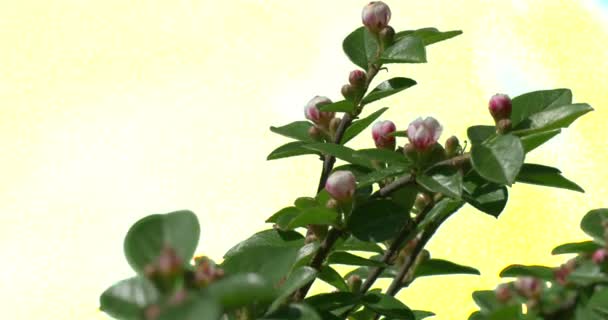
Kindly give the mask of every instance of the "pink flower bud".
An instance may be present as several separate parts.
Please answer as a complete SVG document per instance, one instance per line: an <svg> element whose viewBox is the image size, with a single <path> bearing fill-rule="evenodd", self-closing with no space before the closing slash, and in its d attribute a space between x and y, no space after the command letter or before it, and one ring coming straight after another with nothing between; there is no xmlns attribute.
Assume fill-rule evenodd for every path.
<svg viewBox="0 0 608 320"><path fill-rule="evenodd" d="M489 109L490 113L496 122L502 119L506 119L510 118L512 110L512 104L511 100L508 95L502 94L496 94L490 99L489 104Z"/></svg>
<svg viewBox="0 0 608 320"><path fill-rule="evenodd" d="M390 20L391 16L391 12L389 7L384 2L380 1L375 1L368 3L364 8L362 12L362 22L371 32L375 33L379 32L387 26Z"/></svg>
<svg viewBox="0 0 608 320"><path fill-rule="evenodd" d="M335 113L333 112L322 112L317 108L323 105L332 103L332 101L326 97L320 96L316 96L312 99L311 99L305 107L305 114L306 118L316 124L323 126L327 126L332 118L334 117Z"/></svg>
<svg viewBox="0 0 608 320"><path fill-rule="evenodd" d="M602 264L608 257L608 250L603 248L595 251L592 256L592 261L597 264Z"/></svg>
<svg viewBox="0 0 608 320"><path fill-rule="evenodd" d="M500 284L500 285L496 287L495 291L496 298L499 302L504 303L508 302L512 297L512 295L511 290L508 284Z"/></svg>
<svg viewBox="0 0 608 320"><path fill-rule="evenodd" d="M414 121L409 125L407 132L410 143L414 146L416 150L423 151L436 144L441 134L443 129L437 120L432 117L428 117L425 119L419 118Z"/></svg>
<svg viewBox="0 0 608 320"><path fill-rule="evenodd" d="M165 276L171 276L175 275L181 271L183 266L183 263L174 248L169 247L165 247L158 258L157 263L158 271L160 275Z"/></svg>
<svg viewBox="0 0 608 320"><path fill-rule="evenodd" d="M364 71L360 70L355 70L350 73L349 78L349 82L353 87L360 88L364 86L366 82L367 78L366 74Z"/></svg>
<svg viewBox="0 0 608 320"><path fill-rule="evenodd" d="M354 194L356 187L356 183L355 176L349 171L336 171L329 176L325 185L325 188L330 195L332 197L338 201L343 202L350 200Z"/></svg>
<svg viewBox="0 0 608 320"><path fill-rule="evenodd" d="M569 266L564 264L558 268L554 269L554 272L553 270L555 280L562 286L567 284L567 278L569 275L573 270Z"/></svg>
<svg viewBox="0 0 608 320"><path fill-rule="evenodd" d="M390 135L396 131L396 125L391 121L387 120L385 121L379 121L374 124L372 128L372 137L374 141L377 148L382 149L387 149L394 150L396 141L395 137Z"/></svg>
<svg viewBox="0 0 608 320"><path fill-rule="evenodd" d="M532 277L521 277L516 280L514 285L518 292L523 296L529 298L534 298L538 296L542 290L541 282L537 279Z"/></svg>

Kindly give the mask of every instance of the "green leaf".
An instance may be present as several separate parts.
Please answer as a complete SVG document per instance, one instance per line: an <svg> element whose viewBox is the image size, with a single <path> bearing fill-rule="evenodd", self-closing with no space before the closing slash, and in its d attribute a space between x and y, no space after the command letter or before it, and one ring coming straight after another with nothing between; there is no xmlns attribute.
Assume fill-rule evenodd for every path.
<svg viewBox="0 0 608 320"><path fill-rule="evenodd" d="M301 210L297 208L292 206L293 207L287 207L280 210L272 216L265 221L268 223L274 223L278 225L280 229L285 230L289 230L288 226L291 221L297 216L301 214Z"/></svg>
<svg viewBox="0 0 608 320"><path fill-rule="evenodd" d="M443 198L433 206L426 216L418 226L417 229L419 231L424 230L429 225L445 219L458 210L464 205L464 201L447 198Z"/></svg>
<svg viewBox="0 0 608 320"><path fill-rule="evenodd" d="M334 292L328 293L320 294L306 298L305 303L320 311L329 311L356 304L360 301L361 297L350 292Z"/></svg>
<svg viewBox="0 0 608 320"><path fill-rule="evenodd" d="M337 251L330 254L327 260L327 264L332 264L350 265L359 266L373 266L380 267L386 265L379 261L369 259L357 256L350 253L346 252Z"/></svg>
<svg viewBox="0 0 608 320"><path fill-rule="evenodd" d="M608 288L603 288L593 293L593 294L587 303L585 307L585 311L586 317L583 319L594 320L605 320L607 315L606 312L606 306L608 306Z"/></svg>
<svg viewBox="0 0 608 320"><path fill-rule="evenodd" d="M375 243L372 242L362 241L350 235L346 240L339 239L335 245L335 251L355 251L372 252L381 254L385 251Z"/></svg>
<svg viewBox="0 0 608 320"><path fill-rule="evenodd" d="M200 227L196 215L189 211L179 211L170 213L150 215L138 221L131 227L126 236L124 242L124 252L127 260L133 269L141 275L146 265L155 262L164 247L168 246L176 250L179 257L185 262L190 261L196 249L200 235Z"/></svg>
<svg viewBox="0 0 608 320"><path fill-rule="evenodd" d="M302 155L319 154L319 153L303 147L309 142L299 141L293 141L295 142L290 142L283 145L279 147L274 150L267 156L267 160L272 160L290 157Z"/></svg>
<svg viewBox="0 0 608 320"><path fill-rule="evenodd" d="M371 161L373 160L380 161L390 164L406 168L412 165L412 163L410 159L406 157L401 153L384 149L364 149L356 151L354 155L356 157L365 159Z"/></svg>
<svg viewBox="0 0 608 320"><path fill-rule="evenodd" d="M452 38L459 35L463 33L462 31L458 30L442 32L435 28L423 28L416 30L410 30L398 32L395 36L395 39L399 39L405 36L409 35L413 35L419 37L423 42L426 47L432 44Z"/></svg>
<svg viewBox="0 0 608 320"><path fill-rule="evenodd" d="M319 110L325 112L344 112L349 113L354 111L355 110L355 106L353 102L351 101L346 100L342 100L342 101L335 102L319 106Z"/></svg>
<svg viewBox="0 0 608 320"><path fill-rule="evenodd" d="M581 229L586 233L595 239L596 242L603 244L605 243L604 234L604 229L602 225L603 221L608 221L608 209L603 208L590 211L584 216L581 222Z"/></svg>
<svg viewBox="0 0 608 320"><path fill-rule="evenodd" d="M480 144L491 137L496 135L496 130L495 126L476 125L468 128L467 131L467 135L472 145L476 145Z"/></svg>
<svg viewBox="0 0 608 320"><path fill-rule="evenodd" d="M361 188L363 187L372 186L374 183L382 181L388 178L397 176L403 174L406 170L406 168L395 166L386 168L380 169L358 179L358 187Z"/></svg>
<svg viewBox="0 0 608 320"><path fill-rule="evenodd" d="M496 299L494 291L490 290L484 290L482 291L477 291L473 292L472 296L474 301L480 308L481 313L487 314L500 307L501 305Z"/></svg>
<svg viewBox="0 0 608 320"><path fill-rule="evenodd" d="M289 124L279 127L270 126L270 129L272 132L291 138L302 141L311 142L315 142L313 138L308 134L309 128L313 126L310 122L306 121L296 121Z"/></svg>
<svg viewBox="0 0 608 320"><path fill-rule="evenodd" d="M317 313L314 309L304 304L290 304L271 314L263 317L261 320L324 320Z"/></svg>
<svg viewBox="0 0 608 320"><path fill-rule="evenodd" d="M396 77L385 81L381 83L374 89L365 97L363 98L362 103L365 105L397 93L401 91L411 87L417 84L414 80L407 78L400 77Z"/></svg>
<svg viewBox="0 0 608 320"><path fill-rule="evenodd" d="M378 45L372 34L364 27L360 27L346 37L343 42L343 49L345 53L352 62L366 71L370 63L373 62L375 56L378 50Z"/></svg>
<svg viewBox="0 0 608 320"><path fill-rule="evenodd" d="M291 231L266 230L255 234L248 239L238 244L226 253L222 265L227 274L233 274L251 272L260 274L274 284L278 283L284 275L288 274L297 258L300 250L304 244L304 238L299 233Z"/></svg>
<svg viewBox="0 0 608 320"><path fill-rule="evenodd" d="M410 218L409 213L400 206L389 200L383 199L373 199L356 207L351 214L348 223L348 227L354 236L362 241L379 242L393 238L403 227Z"/></svg>
<svg viewBox="0 0 608 320"><path fill-rule="evenodd" d="M415 317L411 310L405 305L394 297L380 293L374 292L370 292L365 295L362 300L363 305L379 314L390 318L397 319L401 319L414 320Z"/></svg>
<svg viewBox="0 0 608 320"><path fill-rule="evenodd" d="M509 134L497 136L478 145L473 145L471 153L471 160L473 167L481 176L489 181L501 184L510 185L514 183L519 172L523 164L525 156L524 150L521 141L515 136Z"/></svg>
<svg viewBox="0 0 608 320"><path fill-rule="evenodd" d="M432 192L438 192L450 197L458 199L462 196L463 180L462 175L458 169L452 166L436 166L428 169L423 174L416 177L416 181L422 186Z"/></svg>
<svg viewBox="0 0 608 320"><path fill-rule="evenodd" d="M518 131L523 130L531 130L532 132L549 130L561 128L566 128L577 119L583 115L594 110L588 104L582 103L577 104L573 104L561 106L549 109L533 114L527 119L523 121L516 127L514 129Z"/></svg>
<svg viewBox="0 0 608 320"><path fill-rule="evenodd" d="M341 291L349 291L348 285L346 283L344 279L337 271L329 266L323 266L318 276L319 279L331 285Z"/></svg>
<svg viewBox="0 0 608 320"><path fill-rule="evenodd" d="M474 207L483 212L495 217L499 216L506 206L508 199L508 189L504 186L489 182L480 177L473 172L473 174L469 174L465 179L463 186L465 193L463 194L463 198Z"/></svg>
<svg viewBox="0 0 608 320"><path fill-rule="evenodd" d="M345 144L349 141L355 137L365 129L383 114L389 108L385 107L374 112L368 116L357 121L353 121L351 125L346 129L341 141L341 144Z"/></svg>
<svg viewBox="0 0 608 320"><path fill-rule="evenodd" d="M592 261L584 261L572 272L568 275L567 280L579 285L584 286L589 286L595 284L604 284L608 283L608 277L601 271L601 267Z"/></svg>
<svg viewBox="0 0 608 320"><path fill-rule="evenodd" d="M309 197L298 197L294 202L294 204L297 208L302 209L306 209L318 206L320 205L315 198Z"/></svg>
<svg viewBox="0 0 608 320"><path fill-rule="evenodd" d="M568 243L560 245L556 247L552 250L552 255L565 254L573 254L588 253L592 253L601 248L602 246L592 241L583 241L585 242L572 243Z"/></svg>
<svg viewBox="0 0 608 320"><path fill-rule="evenodd" d="M260 275L253 273L242 273L229 276L225 278L212 283L207 288L207 293L221 303L224 308L233 309L254 304L268 304L276 298L277 293L272 284Z"/></svg>
<svg viewBox="0 0 608 320"><path fill-rule="evenodd" d="M312 207L304 210L298 215L291 220L288 226L289 229L293 229L306 226L310 224L323 225L330 225L336 222L338 217L338 212L334 210L323 207Z"/></svg>
<svg viewBox="0 0 608 320"><path fill-rule="evenodd" d="M218 320L221 315L221 309L217 302L207 297L200 297L200 296L191 299L181 304L174 306L170 306L164 311L161 314L157 319L160 320Z"/></svg>
<svg viewBox="0 0 608 320"><path fill-rule="evenodd" d="M100 310L117 319L141 319L144 312L145 307L151 304L156 303L160 297L159 293L152 283L142 277L135 277L123 280L115 284L103 292L100 298Z"/></svg>
<svg viewBox="0 0 608 320"><path fill-rule="evenodd" d="M536 164L524 164L519 173L516 180L518 182L566 189L581 192L585 191L575 183L562 176L560 170L555 168Z"/></svg>
<svg viewBox="0 0 608 320"><path fill-rule="evenodd" d="M416 184L412 183L407 185L391 193L389 197L394 203L398 205L406 212L410 212L414 204L417 195L422 189Z"/></svg>
<svg viewBox="0 0 608 320"><path fill-rule="evenodd" d="M536 133L524 135L520 139L524 148L525 152L528 153L535 149L549 140L561 132L561 129L553 129L555 130L543 131Z"/></svg>
<svg viewBox="0 0 608 320"><path fill-rule="evenodd" d="M366 279L369 275L373 268L371 267L363 266L350 271L346 274L344 278L348 279L350 276L355 275L359 276L362 279ZM394 278L398 275L398 270L393 266L387 266L381 273L378 277L379 278Z"/></svg>
<svg viewBox="0 0 608 320"><path fill-rule="evenodd" d="M435 313L428 311L416 310L412 310L412 312L414 315L415 320L421 320L426 318L435 316Z"/></svg>
<svg viewBox="0 0 608 320"><path fill-rule="evenodd" d="M462 265L457 264L446 260L436 259L430 259L421 263L416 269L414 276L415 278L419 277L430 276L444 275L461 274L465 274L480 275L480 273L477 269L470 267Z"/></svg>
<svg viewBox="0 0 608 320"><path fill-rule="evenodd" d="M513 277L528 276L546 280L552 280L554 277L553 269L549 267L532 265L533 266L527 266L515 264L516 265L511 265L501 271L500 277Z"/></svg>
<svg viewBox="0 0 608 320"><path fill-rule="evenodd" d="M295 259L295 261L291 268L293 270L299 267L308 265L318 250L321 244L317 241L313 241L315 242L308 243L301 247Z"/></svg>
<svg viewBox="0 0 608 320"><path fill-rule="evenodd" d="M527 119L532 115L542 111L565 105L572 104L572 92L568 89L556 89L554 90L546 90L530 92L513 98L512 103L512 108L511 119L513 128L515 128L523 121Z"/></svg>
<svg viewBox="0 0 608 320"><path fill-rule="evenodd" d="M408 35L398 40L383 52L380 58L380 62L385 63L422 63L426 62L426 52L424 43L418 36Z"/></svg>
<svg viewBox="0 0 608 320"><path fill-rule="evenodd" d="M293 293L302 287L306 285L315 279L317 275L317 270L311 267L303 266L298 268L291 272L291 273L285 282L280 288L280 294L274 301L268 310L267 313L271 314L272 313L279 309L282 304L288 300L292 293Z"/></svg>
<svg viewBox="0 0 608 320"><path fill-rule="evenodd" d="M316 151L318 151L324 154L328 154L352 164L358 165L369 168L373 168L370 162L364 159L360 158L354 157L356 151L347 147L341 145L330 143L313 143L305 146L305 148Z"/></svg>

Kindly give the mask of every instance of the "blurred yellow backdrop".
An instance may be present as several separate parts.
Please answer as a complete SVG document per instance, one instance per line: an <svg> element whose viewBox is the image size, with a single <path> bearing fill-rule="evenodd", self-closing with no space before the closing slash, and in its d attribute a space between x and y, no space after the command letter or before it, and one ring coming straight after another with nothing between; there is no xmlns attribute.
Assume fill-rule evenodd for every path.
<svg viewBox="0 0 608 320"><path fill-rule="evenodd" d="M316 93L335 99L353 66L341 53L342 38L360 24L360 11L365 1L331 1L59 0L1 0L0 5L0 195L1 308L4 319L107 319L97 310L99 294L114 281L132 274L121 252L123 237L131 223L147 214L189 209L196 212L204 228L198 252L219 259L229 247L256 231L269 227L262 220L299 196L313 195L320 169L319 159L309 156L267 163L265 156L286 139L271 134L267 127L302 119L304 104ZM509 263L558 264L564 257L550 257L549 250L561 242L585 239L576 226L587 209L606 206L608 170L606 164L608 81L608 10L599 1L418 1L388 0L393 12L392 24L397 30L433 26L442 30L461 29L464 35L430 48L428 65L391 66L391 74L413 77L420 85L371 107L392 107L385 115L403 128L417 115L433 115L444 122L444 138L455 133L463 138L468 125L492 122L486 111L487 99L497 91L514 95L541 88L572 87L577 101L590 103L596 110L529 157L529 161L555 165L589 191L583 194L516 184L506 211L497 221L468 207L446 224L430 245L433 256L479 267L482 277L456 276L421 280L399 296L412 308L436 311L438 319L464 319L475 308L470 295L474 289L495 287L499 270ZM355 148L373 145L367 134L353 141Z"/></svg>

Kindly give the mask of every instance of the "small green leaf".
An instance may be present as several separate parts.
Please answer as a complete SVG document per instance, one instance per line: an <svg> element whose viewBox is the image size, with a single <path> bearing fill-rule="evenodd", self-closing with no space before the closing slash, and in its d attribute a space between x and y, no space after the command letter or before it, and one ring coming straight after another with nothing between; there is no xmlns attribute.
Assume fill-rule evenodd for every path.
<svg viewBox="0 0 608 320"><path fill-rule="evenodd" d="M477 269L470 267L462 265L457 264L446 260L436 259L430 259L421 263L416 269L414 276L415 278L419 277L432 276L444 275L461 274L465 274L480 275L480 273Z"/></svg>
<svg viewBox="0 0 608 320"><path fill-rule="evenodd" d="M376 182L382 181L388 178L397 176L403 174L406 170L405 168L396 166L380 169L362 177L358 179L358 187L360 188L368 186L372 186Z"/></svg>
<svg viewBox="0 0 608 320"><path fill-rule="evenodd" d="M442 32L435 28L424 28L416 30L410 30L398 32L395 36L395 39L399 39L405 36L409 35L413 35L419 37L423 42L425 46L428 46L435 43L449 39L462 34L463 32L459 30L450 31Z"/></svg>
<svg viewBox="0 0 608 320"><path fill-rule="evenodd" d="M360 27L346 37L343 42L343 49L345 53L352 62L366 71L370 63L373 62L374 58L378 51L378 45L373 35L364 27Z"/></svg>
<svg viewBox="0 0 608 320"><path fill-rule="evenodd" d="M345 240L340 239L336 242L335 247L335 251L355 251L372 252L382 254L384 251L380 246L372 242L362 241L352 236L350 236Z"/></svg>
<svg viewBox="0 0 608 320"><path fill-rule="evenodd" d="M485 290L483 291L477 291L473 292L472 297L475 302L479 307L482 314L487 314L500 307L501 305L496 299L495 292L490 290Z"/></svg>
<svg viewBox="0 0 608 320"><path fill-rule="evenodd" d="M329 209L325 207L312 207L304 210L298 215L292 219L288 226L289 229L292 229L306 226L310 224L323 225L330 225L336 222L338 217L338 212L334 210Z"/></svg>
<svg viewBox="0 0 608 320"><path fill-rule="evenodd" d="M328 257L327 262L329 264L353 265L356 266L371 266L380 267L386 265L379 261L369 259L357 256L347 252L336 251L338 252L334 252Z"/></svg>
<svg viewBox="0 0 608 320"><path fill-rule="evenodd" d="M463 180L461 172L456 168L452 166L436 166L428 169L423 174L416 177L416 181L422 186L430 191L442 193L447 196L458 199L462 196Z"/></svg>
<svg viewBox="0 0 608 320"><path fill-rule="evenodd" d="M602 246L592 241L583 241L585 242L572 243L568 243L560 245L556 247L552 250L552 254L556 255L561 254L573 254L588 253L592 253L601 248Z"/></svg>
<svg viewBox="0 0 608 320"><path fill-rule="evenodd" d="M216 301L208 297L202 296L195 297L181 304L167 307L157 319L160 320L216 320L220 318L221 314L221 308Z"/></svg>
<svg viewBox="0 0 608 320"><path fill-rule="evenodd" d="M495 126L476 125L468 128L467 131L467 135L472 145L476 145L480 144L491 137L496 135L496 130Z"/></svg>
<svg viewBox="0 0 608 320"><path fill-rule="evenodd" d="M268 223L274 223L278 225L280 229L284 230L288 230L289 223L297 216L301 214L302 211L298 208L294 207L287 207L280 210L272 216L265 221Z"/></svg>
<svg viewBox="0 0 608 320"><path fill-rule="evenodd" d="M325 112L344 112L349 113L354 111L355 110L355 106L353 102L351 101L346 100L342 100L342 101L335 102L319 106L319 110Z"/></svg>
<svg viewBox="0 0 608 320"><path fill-rule="evenodd" d="M415 320L422 320L426 318L435 316L435 313L429 311L417 310L412 310Z"/></svg>
<svg viewBox="0 0 608 320"><path fill-rule="evenodd" d="M341 144L345 144L349 141L355 137L364 130L372 123L382 115L388 108L384 107L374 112L368 116L359 120L353 121L351 125L346 129L341 141Z"/></svg>
<svg viewBox="0 0 608 320"><path fill-rule="evenodd" d="M337 271L329 266L323 266L318 276L319 279L331 285L341 291L349 291L348 285L346 283L344 279Z"/></svg>
<svg viewBox="0 0 608 320"><path fill-rule="evenodd" d="M565 105L549 109L533 114L527 119L523 121L516 127L514 129L518 131L523 130L534 130L531 132L544 131L561 128L566 128L578 118L587 113L594 110L588 104L580 103L576 104Z"/></svg>
<svg viewBox="0 0 608 320"><path fill-rule="evenodd" d="M143 315L145 307L151 304L156 303L160 297L159 293L152 283L142 277L135 277L123 280L115 284L102 293L100 300L100 310L115 318L122 319L140 319Z"/></svg>
<svg viewBox="0 0 608 320"><path fill-rule="evenodd" d="M603 288L593 293L593 294L587 303L585 307L585 312L587 316L583 319L588 320L605 320L608 315L607 311L606 306L608 306L608 288Z"/></svg>
<svg viewBox="0 0 608 320"><path fill-rule="evenodd" d="M424 230L427 226L443 220L448 218L452 214L458 210L464 205L465 201L448 198L443 198L433 206L426 216L418 226L417 229L419 231Z"/></svg>
<svg viewBox="0 0 608 320"><path fill-rule="evenodd" d="M267 160L272 160L290 157L302 155L306 155L315 154L319 155L319 152L316 152L309 149L302 147L309 142L299 141L293 141L295 142L290 142L283 145L279 147L274 150L267 156Z"/></svg>
<svg viewBox="0 0 608 320"><path fill-rule="evenodd" d="M384 149L372 148L374 149L364 149L356 151L357 152L353 155L358 158L362 158L370 161L374 160L384 162L388 164L404 167L408 167L412 165L412 163L410 159L406 157L401 153Z"/></svg>
<svg viewBox="0 0 608 320"><path fill-rule="evenodd" d="M304 304L290 304L269 315L267 315L259 320L324 320L317 313L314 309Z"/></svg>
<svg viewBox="0 0 608 320"><path fill-rule="evenodd" d="M254 273L242 273L229 276L225 278L212 283L207 288L207 293L221 303L224 308L232 309L254 304L268 304L276 298L277 293L272 284L261 276Z"/></svg>
<svg viewBox="0 0 608 320"><path fill-rule="evenodd" d="M523 121L527 119L532 115L542 111L565 105L572 104L572 92L568 89L556 89L554 90L546 90L530 92L513 98L512 103L512 108L511 119L513 128L516 128Z"/></svg>
<svg viewBox="0 0 608 320"><path fill-rule="evenodd" d="M393 238L403 227L410 218L409 213L400 206L389 200L383 199L374 199L357 206L353 211L348 222L348 226L354 236L362 241L379 242Z"/></svg>
<svg viewBox="0 0 608 320"><path fill-rule="evenodd" d="M415 316L409 308L401 302L395 298L391 296L376 292L370 292L365 295L362 300L363 305L381 315L391 318L397 319L401 319L414 320Z"/></svg>
<svg viewBox="0 0 608 320"><path fill-rule="evenodd" d="M369 161L361 158L353 157L356 151L350 148L341 145L330 143L313 143L305 146L307 148L311 150L318 151L324 154L328 154L352 164L358 165L369 168L374 168Z"/></svg>
<svg viewBox="0 0 608 320"><path fill-rule="evenodd" d="M128 262L135 271L142 275L145 266L155 261L165 246L175 249L179 257L184 261L190 261L196 249L200 235L200 227L196 215L189 211L179 211L171 213L150 215L144 218L135 223L129 230L124 241L124 252Z"/></svg>
<svg viewBox="0 0 608 320"><path fill-rule="evenodd" d="M524 148L525 152L528 153L535 149L549 140L561 132L561 129L553 129L555 130L543 131L539 132L522 136L520 139Z"/></svg>
<svg viewBox="0 0 608 320"><path fill-rule="evenodd" d="M385 63L422 63L426 62L426 52L424 43L418 36L408 35L398 40L392 45L384 51L380 58L380 62Z"/></svg>
<svg viewBox="0 0 608 320"><path fill-rule="evenodd" d="M541 266L527 266L515 264L507 267L500 272L500 277L513 277L528 276L542 279L547 280L552 280L554 277L553 269L549 267Z"/></svg>
<svg viewBox="0 0 608 320"><path fill-rule="evenodd" d="M592 261L584 261L572 272L568 275L567 280L579 285L584 286L588 286L594 284L608 284L608 279L605 274L601 271L601 267Z"/></svg>
<svg viewBox="0 0 608 320"><path fill-rule="evenodd" d="M516 180L518 182L566 189L581 192L585 191L575 183L562 176L560 170L555 168L536 164L524 164L519 173Z"/></svg>
<svg viewBox="0 0 608 320"><path fill-rule="evenodd" d="M374 89L365 97L363 98L362 103L365 105L397 93L401 91L411 87L417 84L414 80L407 78L400 77L396 77L385 81L381 83Z"/></svg>
<svg viewBox="0 0 608 320"><path fill-rule="evenodd" d="M306 298L305 303L320 311L329 311L356 304L360 301L361 297L350 292L334 292L328 293L320 294Z"/></svg>
<svg viewBox="0 0 608 320"><path fill-rule="evenodd" d="M292 271L287 279L279 289L280 293L278 297L274 301L267 311L270 314L278 310L283 303L297 290L306 285L315 279L317 275L317 272L313 267L303 266Z"/></svg>
<svg viewBox="0 0 608 320"><path fill-rule="evenodd" d="M603 244L605 243L604 234L604 229L602 225L603 221L608 221L608 209L603 208L590 211L584 216L581 222L581 229L586 233L595 239L596 242Z"/></svg>
<svg viewBox="0 0 608 320"><path fill-rule="evenodd" d="M483 212L495 217L499 216L506 206L508 199L508 191L506 187L501 185L486 181L474 172L471 172L474 174L469 174L465 179L463 186L465 193L463 194L463 198L474 207Z"/></svg>
<svg viewBox="0 0 608 320"><path fill-rule="evenodd" d="M474 169L484 178L492 182L508 185L512 185L515 181L517 176L524 161L525 155L521 141L515 136L510 134L497 136L478 145L473 145L471 153L471 161Z"/></svg>
<svg viewBox="0 0 608 320"><path fill-rule="evenodd" d="M271 126L270 129L272 132L291 138L302 141L311 142L315 142L313 138L308 134L309 128L313 126L310 122L306 121L296 121L289 124L279 127Z"/></svg>
<svg viewBox="0 0 608 320"><path fill-rule="evenodd" d="M319 206L319 204L315 198L309 197L298 197L294 202L294 204L297 208L302 209L306 209L314 207Z"/></svg>
<svg viewBox="0 0 608 320"><path fill-rule="evenodd" d="M315 241L308 243L301 247L297 254L294 262L292 266L291 270L294 270L302 266L308 265L320 247L319 241Z"/></svg>

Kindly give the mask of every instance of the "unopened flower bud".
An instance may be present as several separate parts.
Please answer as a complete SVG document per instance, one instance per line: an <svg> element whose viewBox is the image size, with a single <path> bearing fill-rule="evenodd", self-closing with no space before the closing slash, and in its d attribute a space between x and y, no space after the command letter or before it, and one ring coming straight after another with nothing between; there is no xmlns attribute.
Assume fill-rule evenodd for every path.
<svg viewBox="0 0 608 320"><path fill-rule="evenodd" d="M512 127L512 123L510 119L502 119L498 121L496 125L497 133L500 134L505 134L510 132Z"/></svg>
<svg viewBox="0 0 608 320"><path fill-rule="evenodd" d="M315 235L317 239L321 240L325 239L326 236L328 231L328 226L326 225L322 225L312 224L308 226L307 235L309 234L313 234Z"/></svg>
<svg viewBox="0 0 608 320"><path fill-rule="evenodd" d="M374 124L372 128L372 137L377 148L382 149L394 150L396 143L396 138L392 134L396 131L396 127L394 123L389 120L384 121L379 121Z"/></svg>
<svg viewBox="0 0 608 320"><path fill-rule="evenodd" d="M334 137L336 133L341 122L341 118L337 117L331 120L329 124L329 130L332 137Z"/></svg>
<svg viewBox="0 0 608 320"><path fill-rule="evenodd" d="M354 175L349 171L336 171L330 175L325 185L325 188L330 195L339 202L347 202L351 200L355 192L356 186L356 180Z"/></svg>
<svg viewBox="0 0 608 320"><path fill-rule="evenodd" d="M157 319L160 315L161 314L161 310L160 306L156 304L152 304L152 305L147 306L144 311L144 318L147 320L153 320Z"/></svg>
<svg viewBox="0 0 608 320"><path fill-rule="evenodd" d="M533 277L520 277L515 281L514 285L518 292L523 296L529 298L535 298L539 296L542 290L541 281Z"/></svg>
<svg viewBox="0 0 608 320"><path fill-rule="evenodd" d="M321 141L322 137L322 133L320 129L313 125L308 130L308 134L313 140L317 141Z"/></svg>
<svg viewBox="0 0 608 320"><path fill-rule="evenodd" d="M455 156L459 153L461 149L460 145L459 140L456 136L452 136L446 140L445 147L446 157L451 158Z"/></svg>
<svg viewBox="0 0 608 320"><path fill-rule="evenodd" d="M346 84L342 87L341 92L342 94L345 99L350 101L354 101L357 95L357 91L353 86L349 84Z"/></svg>
<svg viewBox="0 0 608 320"><path fill-rule="evenodd" d="M316 96L312 99L311 99L305 107L305 115L307 119L318 125L325 127L328 125L332 118L334 118L335 114L334 112L328 112L320 111L319 108L320 106L332 103L332 101L326 97L320 96Z"/></svg>
<svg viewBox="0 0 608 320"><path fill-rule="evenodd" d="M395 32L395 30L390 26L386 27L380 31L379 36L380 40L384 46L384 48L386 48L392 45L394 40Z"/></svg>
<svg viewBox="0 0 608 320"><path fill-rule="evenodd" d="M355 88L360 88L364 87L367 79L366 73L364 71L360 70L353 70L349 75L349 84Z"/></svg>
<svg viewBox="0 0 608 320"><path fill-rule="evenodd" d="M512 297L512 293L510 288L508 284L499 284L494 291L495 293L496 298L499 302L504 303L508 302Z"/></svg>
<svg viewBox="0 0 608 320"><path fill-rule="evenodd" d="M573 270L567 265L565 264L553 270L554 277L557 282L561 285L563 286L567 284L567 279L570 274Z"/></svg>
<svg viewBox="0 0 608 320"><path fill-rule="evenodd" d="M337 210L339 207L339 202L335 199L331 198L327 201L326 206L326 207L330 209Z"/></svg>
<svg viewBox="0 0 608 320"><path fill-rule="evenodd" d="M403 154L408 157L408 158L413 159L416 157L417 153L416 149L413 144L409 143L403 147Z"/></svg>
<svg viewBox="0 0 608 320"><path fill-rule="evenodd" d="M391 12L389 7L384 2L380 1L374 1L367 4L364 8L362 12L362 23L373 33L377 33L387 26L390 20L391 16Z"/></svg>
<svg viewBox="0 0 608 320"><path fill-rule="evenodd" d="M492 96L489 102L489 110L496 123L500 120L510 118L512 110L512 104L511 100L508 95L502 94L497 94Z"/></svg>
<svg viewBox="0 0 608 320"><path fill-rule="evenodd" d="M428 193L424 192L421 192L417 194L414 204L414 208L417 213L419 213L425 210L432 202L433 201L431 197Z"/></svg>
<svg viewBox="0 0 608 320"><path fill-rule="evenodd" d="M360 291L362 283L362 280L360 276L356 275L352 275L348 277L347 283L349 288L351 292L356 294L357 293Z"/></svg>
<svg viewBox="0 0 608 320"><path fill-rule="evenodd" d="M317 236L313 233L309 233L305 238L305 239L304 243L307 244L315 242L319 240Z"/></svg>
<svg viewBox="0 0 608 320"><path fill-rule="evenodd" d="M432 146L436 144L441 134L443 129L437 120L432 117L428 117L424 119L419 117L409 125L407 132L408 138L410 142L415 148L418 151L424 151L428 149Z"/></svg>
<svg viewBox="0 0 608 320"><path fill-rule="evenodd" d="M607 260L608 256L608 250L604 248L603 248L595 251L592 256L592 261L597 264L601 264Z"/></svg>
<svg viewBox="0 0 608 320"><path fill-rule="evenodd" d="M172 276L177 274L181 271L183 266L183 262L174 249L170 247L165 247L158 258L158 271L161 276Z"/></svg>

